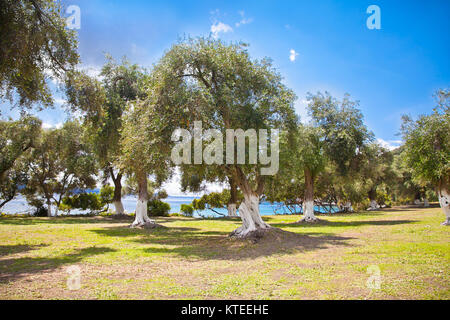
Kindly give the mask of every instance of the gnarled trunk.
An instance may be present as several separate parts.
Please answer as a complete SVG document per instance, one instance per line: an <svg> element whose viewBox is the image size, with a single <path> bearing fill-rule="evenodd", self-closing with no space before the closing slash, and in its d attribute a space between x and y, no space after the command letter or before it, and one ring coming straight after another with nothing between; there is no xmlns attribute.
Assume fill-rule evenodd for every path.
<svg viewBox="0 0 450 320"><path fill-rule="evenodd" d="M148 224L153 224L156 222L148 218L147 209L148 198L147 181L147 175L141 173L141 174L137 175L138 187L138 198L137 202L135 215L135 219L131 226L132 227L142 227Z"/></svg>
<svg viewBox="0 0 450 320"><path fill-rule="evenodd" d="M299 221L304 222L316 222L318 219L315 217L314 212L314 181L313 176L311 172L308 168L305 168L304 172L305 178L305 197L303 205L303 211L304 217Z"/></svg>
<svg viewBox="0 0 450 320"><path fill-rule="evenodd" d="M439 186L438 194L439 198L439 202L441 207L443 211L446 216L446 221L441 224L446 225L450 225L450 181L449 183L450 178L445 178L440 181Z"/></svg>
<svg viewBox="0 0 450 320"><path fill-rule="evenodd" d="M242 220L242 226L233 231L230 235L232 237L242 238L251 237L260 237L264 231L271 228L271 226L265 223L261 217L259 209L259 200L264 188L264 180L261 176L257 177L258 184L257 185L256 191L253 190L247 178L239 167L235 167L234 176L233 175L234 180L240 188L245 198L239 207L239 214Z"/></svg>
<svg viewBox="0 0 450 320"><path fill-rule="evenodd" d="M271 228L271 227L262 220L259 210L259 197L256 193L252 192L244 192L244 200L239 207L239 214L243 222L242 226L238 228L232 232L231 236L240 238L244 238L252 235L252 233Z"/></svg>

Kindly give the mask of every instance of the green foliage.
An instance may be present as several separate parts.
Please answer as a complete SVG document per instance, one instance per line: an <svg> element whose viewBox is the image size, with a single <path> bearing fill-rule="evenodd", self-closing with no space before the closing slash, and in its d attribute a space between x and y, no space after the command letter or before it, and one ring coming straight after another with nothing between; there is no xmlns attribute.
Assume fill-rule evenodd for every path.
<svg viewBox="0 0 450 320"><path fill-rule="evenodd" d="M0 180L3 179L3 175L10 169L13 167L17 159L37 145L39 141L42 121L32 116L25 116L16 121L0 121Z"/></svg>
<svg viewBox="0 0 450 320"><path fill-rule="evenodd" d="M33 150L28 158L28 166L30 174L30 178L25 189L22 191L30 202L38 198L44 198L49 206L53 201L58 206L60 205L63 197L78 189L94 188L96 183L95 176L97 170L94 158L88 146L83 140L83 131L80 125L75 122L66 122L61 129L54 129L43 131L42 140L38 146Z"/></svg>
<svg viewBox="0 0 450 320"><path fill-rule="evenodd" d="M62 9L59 1L47 0L1 0L0 7L0 100L8 99L13 104L15 96L19 98L17 102L21 107L29 107L34 103L39 102L41 106L50 107L53 103L47 79L64 79L64 72L74 67L79 61L77 46L76 32L66 28L66 21L62 14Z"/></svg>
<svg viewBox="0 0 450 320"><path fill-rule="evenodd" d="M122 168L131 168L156 175L160 181L170 176L173 165L170 158L173 144L171 137L176 127L192 131L194 121L202 121L204 129L217 128L224 134L226 129L293 129L297 120L293 106L296 95L282 84L281 77L273 68L268 58L260 61L251 59L244 44L227 44L211 38L181 40L169 50L154 68L146 84L147 96L145 100L130 104L130 112L126 114L126 123L123 127L123 147ZM237 184L243 183L257 190L256 186L262 186L260 174L261 165L234 165L230 166L208 165L204 164L194 166L181 166L183 175L187 171L188 177L182 179L184 186L192 187L190 176L199 178L195 186L200 186L202 181L219 180L223 181L228 177L234 178Z"/></svg>
<svg viewBox="0 0 450 320"><path fill-rule="evenodd" d="M345 95L343 100L339 101L334 98L326 91L324 95L320 92L315 95L309 94L308 99L309 103L308 108L314 124L322 130L325 150L328 158L336 164L339 173L344 175L348 173L354 160L365 144L373 139L373 134L369 132L363 121L363 115L358 108L359 102L350 100L350 95Z"/></svg>
<svg viewBox="0 0 450 320"><path fill-rule="evenodd" d="M408 116L403 116L402 134L405 142L404 147L404 157L406 164L412 171L412 177L414 181L421 185L426 185L430 183L437 185L441 179L449 178L450 174L450 91L448 89L439 91L436 95L437 106L430 115L422 115L415 121Z"/></svg>
<svg viewBox="0 0 450 320"><path fill-rule="evenodd" d="M77 209L86 210L96 211L100 210L105 206L101 199L100 195L95 193L82 193L69 197L64 197L60 206L60 209L65 210Z"/></svg>
<svg viewBox="0 0 450 320"><path fill-rule="evenodd" d="M151 199L153 200L149 200L147 204L149 217L150 216L167 216L169 213L171 208L169 204L160 200L156 199Z"/></svg>
<svg viewBox="0 0 450 320"><path fill-rule="evenodd" d="M192 217L193 215L194 209L193 205L185 204L181 204L180 210L183 215L186 216Z"/></svg>
<svg viewBox="0 0 450 320"><path fill-rule="evenodd" d="M100 200L103 205L105 205L109 204L113 202L114 192L114 187L113 187L109 185L104 185L100 190Z"/></svg>
<svg viewBox="0 0 450 320"><path fill-rule="evenodd" d="M230 200L231 195L230 194L230 190L226 189L222 192L213 192L208 194L204 194L200 199L194 199L191 205L194 210L200 211L208 209L213 211L219 214L224 215L213 209L222 208L226 208ZM240 191L237 195L236 203L235 203L238 208L243 198L243 196Z"/></svg>

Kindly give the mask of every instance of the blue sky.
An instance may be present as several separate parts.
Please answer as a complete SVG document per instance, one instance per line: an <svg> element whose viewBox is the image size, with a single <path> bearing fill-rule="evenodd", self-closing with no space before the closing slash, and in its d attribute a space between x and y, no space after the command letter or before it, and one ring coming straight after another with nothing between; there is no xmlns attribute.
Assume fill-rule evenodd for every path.
<svg viewBox="0 0 450 320"><path fill-rule="evenodd" d="M104 62L104 53L108 52L118 59L125 55L133 62L151 67L180 35L207 36L214 30L218 37L227 41L243 41L250 44L249 50L253 58L271 57L276 67L285 79L286 85L293 89L299 97L296 106L297 113L305 120L305 93L327 90L340 99L346 92L359 101L368 126L378 138L388 142L399 140L400 115L407 113L414 116L423 113L429 113L434 105L432 95L437 88L448 87L450 83L450 70L449 61L450 1L350 1L333 1L329 0L307 1L141 1L64 0L65 5L78 5L81 10L81 28L79 32L79 49L84 67L96 72ZM368 5L379 5L381 12L381 30L369 30L366 25ZM38 113L47 125L56 125L69 116L57 108ZM2 112L17 117L17 111L5 112L9 105L3 103ZM64 98L57 93L57 103L61 104Z"/></svg>

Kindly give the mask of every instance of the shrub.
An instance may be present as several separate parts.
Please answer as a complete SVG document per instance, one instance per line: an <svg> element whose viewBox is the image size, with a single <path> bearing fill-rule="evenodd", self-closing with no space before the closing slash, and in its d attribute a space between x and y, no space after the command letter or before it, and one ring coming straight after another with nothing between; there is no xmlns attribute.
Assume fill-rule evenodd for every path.
<svg viewBox="0 0 450 320"><path fill-rule="evenodd" d="M32 215L36 217L47 217L48 215L48 209L45 207L42 206L37 208L36 209L33 213Z"/></svg>
<svg viewBox="0 0 450 320"><path fill-rule="evenodd" d="M167 216L170 211L171 208L169 204L162 201L160 200L155 199L148 201L147 208L148 206L148 212L150 216Z"/></svg>
<svg viewBox="0 0 450 320"><path fill-rule="evenodd" d="M62 205L59 207L63 210L69 211L72 209L76 209L96 211L101 210L104 206L101 200L100 195L93 193L82 193L71 197L67 197L63 198Z"/></svg>
<svg viewBox="0 0 450 320"><path fill-rule="evenodd" d="M186 204L181 204L181 206L180 210L183 215L186 216L192 217L193 215L194 209L192 205Z"/></svg>

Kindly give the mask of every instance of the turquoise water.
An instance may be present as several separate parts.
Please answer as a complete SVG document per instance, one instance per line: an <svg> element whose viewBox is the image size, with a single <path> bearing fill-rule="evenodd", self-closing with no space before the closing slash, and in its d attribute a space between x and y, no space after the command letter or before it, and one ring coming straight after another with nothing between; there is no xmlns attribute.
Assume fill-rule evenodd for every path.
<svg viewBox="0 0 450 320"><path fill-rule="evenodd" d="M34 209L29 206L24 198L18 196L18 198L8 203L2 208L2 212L9 214L24 213L31 213ZM283 204L272 204L268 202L262 202L260 205L260 211L261 215L288 214L292 214ZM181 204L190 204L194 199L200 197L186 196L170 196L163 201L169 203L171 208L170 213L176 213L180 212ZM136 207L136 197L132 196L127 196L122 199L122 201L126 212L134 212ZM206 217L215 217L220 216L210 210L206 210L194 213L195 217L205 216ZM222 214L227 215L227 211L224 207L223 209L214 209ZM84 213L80 211L74 210L70 213L75 214ZM301 207L296 208L296 212L301 212ZM111 204L110 209L115 209ZM319 212L319 207L315 209Z"/></svg>

